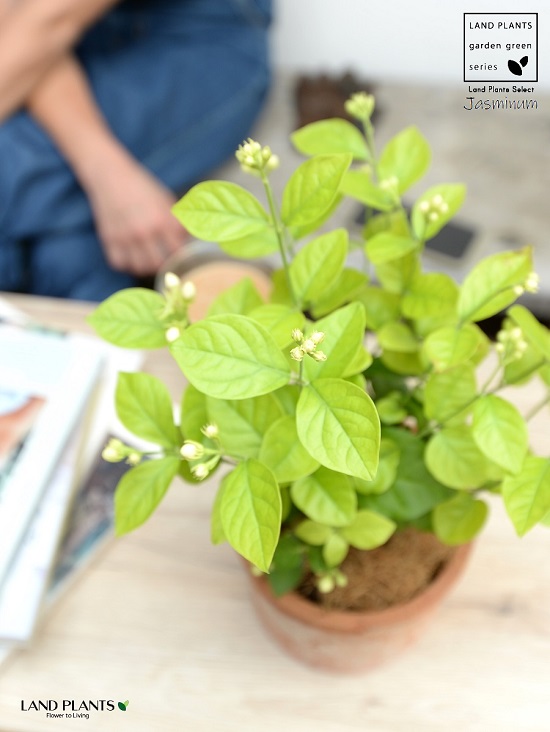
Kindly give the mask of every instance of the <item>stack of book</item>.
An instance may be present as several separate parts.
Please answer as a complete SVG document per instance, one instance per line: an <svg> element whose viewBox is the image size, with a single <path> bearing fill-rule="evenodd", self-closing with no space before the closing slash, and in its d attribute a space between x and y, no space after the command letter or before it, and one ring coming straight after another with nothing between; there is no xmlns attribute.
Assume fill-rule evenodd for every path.
<svg viewBox="0 0 550 732"><path fill-rule="evenodd" d="M4 302L0 300L0 664L14 651L30 642L42 612L112 533L113 516L112 501L115 486L127 466L102 462L99 455L109 431L119 432L114 414L114 388L118 371L135 371L142 362L141 354L113 348L92 337L56 331L31 322Z"/></svg>

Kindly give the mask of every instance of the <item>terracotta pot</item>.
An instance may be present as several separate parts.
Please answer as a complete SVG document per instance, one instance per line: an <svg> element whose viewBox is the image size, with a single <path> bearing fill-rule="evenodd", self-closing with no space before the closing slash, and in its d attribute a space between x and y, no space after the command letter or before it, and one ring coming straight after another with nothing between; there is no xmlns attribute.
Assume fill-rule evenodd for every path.
<svg viewBox="0 0 550 732"><path fill-rule="evenodd" d="M274 596L265 577L255 577L248 571L251 581L253 603L262 622L287 652L304 663L323 669L345 673L356 673L370 670L396 655L416 640L431 617L463 573L472 545L468 544L457 548L445 566L426 590L408 602L381 611L359 612L326 610L295 593L290 593L279 598Z"/></svg>

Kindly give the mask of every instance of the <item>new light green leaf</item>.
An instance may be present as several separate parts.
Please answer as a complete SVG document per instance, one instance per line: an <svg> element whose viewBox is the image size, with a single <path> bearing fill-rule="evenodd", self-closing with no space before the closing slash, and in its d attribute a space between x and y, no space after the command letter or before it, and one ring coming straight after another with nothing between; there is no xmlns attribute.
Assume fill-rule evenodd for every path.
<svg viewBox="0 0 550 732"><path fill-rule="evenodd" d="M311 455L323 465L333 470L368 480L373 479L377 471L380 439L380 424L377 412L370 397L358 387L341 379L323 378L312 382L303 388L297 407L297 427L299 439Z"/></svg>
<svg viewBox="0 0 550 732"><path fill-rule="evenodd" d="M116 413L122 424L134 434L148 441L168 448L181 446L181 440L178 429L174 423L171 397L165 385L158 378L146 373L122 373L118 375L115 397Z"/></svg>
<svg viewBox="0 0 550 732"><path fill-rule="evenodd" d="M501 398L494 395L486 395L477 400L473 408L472 436L480 449L489 459L511 473L516 474L520 471L527 451L528 443L528 433L524 419L513 405Z"/></svg>
<svg viewBox="0 0 550 732"><path fill-rule="evenodd" d="M350 164L352 159L351 155L323 155L314 157L300 165L290 178L283 192L281 215L283 221L287 227L304 226L322 216L332 205L337 195L342 178Z"/></svg>
<svg viewBox="0 0 550 732"><path fill-rule="evenodd" d="M231 240L218 242L220 248L232 257L244 259L252 259L269 255L277 252L279 247L276 232L272 225L270 225L246 236Z"/></svg>
<svg viewBox="0 0 550 732"><path fill-rule="evenodd" d="M435 534L443 543L452 546L462 545L474 539L479 533L485 524L488 513L488 508L484 501L473 498L471 494L462 492L447 501L440 504L433 511L432 521Z"/></svg>
<svg viewBox="0 0 550 732"><path fill-rule="evenodd" d="M443 484L456 489L472 489L480 487L489 480L488 474L487 457L481 452L473 438L469 427L462 425L462 426L445 428L432 437L427 446L425 454L426 465L434 477Z"/></svg>
<svg viewBox="0 0 550 732"><path fill-rule="evenodd" d="M424 398L425 412L427 417L449 425L459 423L464 420L466 410L472 405L477 393L477 387L474 368L467 364L439 373L432 373L426 383Z"/></svg>
<svg viewBox="0 0 550 732"><path fill-rule="evenodd" d="M348 477L324 468L320 468L314 474L303 478L292 484L290 492L293 503L312 521L334 527L345 526L352 522L356 514L357 498L352 483Z"/></svg>
<svg viewBox="0 0 550 732"><path fill-rule="evenodd" d="M386 291L378 287L368 286L364 291L360 298L360 302L364 305L366 316L366 327L371 330L377 331L387 322L398 320L400 315L400 299L398 295Z"/></svg>
<svg viewBox="0 0 550 732"><path fill-rule="evenodd" d="M440 316L452 311L456 305L458 297L458 287L452 278L442 273L417 274L411 281L402 300L402 311L405 316L412 319L418 319L436 316Z"/></svg>
<svg viewBox="0 0 550 732"><path fill-rule="evenodd" d="M291 134L291 141L299 152L309 156L323 154L329 155L347 153L351 154L355 160L366 160L368 156L368 150L364 139L357 127L346 120L339 118L333 118L315 122L305 126Z"/></svg>
<svg viewBox="0 0 550 732"><path fill-rule="evenodd" d="M298 538L308 544L315 546L321 546L326 543L331 535L332 531L331 527L306 519L296 526L295 533Z"/></svg>
<svg viewBox="0 0 550 732"><path fill-rule="evenodd" d="M310 455L300 442L298 438L295 417L286 415L273 422L266 432L262 442L259 457L260 461L272 470L278 483L287 483L297 480L314 472L319 467L319 463Z"/></svg>
<svg viewBox="0 0 550 732"><path fill-rule="evenodd" d="M269 229L270 223L268 215L258 200L245 189L233 183L222 181L208 181L194 185L172 209L173 214L194 237L208 241L223 242L242 238Z"/></svg>
<svg viewBox="0 0 550 732"><path fill-rule="evenodd" d="M225 476L216 494L212 507L210 521L210 529L211 543L217 545L226 541L226 539L222 524L221 515L221 504L226 480L228 476Z"/></svg>
<svg viewBox="0 0 550 732"><path fill-rule="evenodd" d="M282 506L279 488L272 472L260 462L252 459L239 464L225 479L220 508L221 522L226 539L237 552L264 572L269 572L270 567L279 537L280 531Z"/></svg>
<svg viewBox="0 0 550 732"><path fill-rule="evenodd" d="M165 300L160 294L143 288L129 288L112 295L99 305L88 318L89 322L101 338L115 345L125 348L153 349L167 346L165 335L166 327L161 320L161 314L165 305Z"/></svg>
<svg viewBox="0 0 550 732"><path fill-rule="evenodd" d="M459 329L447 326L432 332L426 339L423 346L424 353L433 365L436 371L442 371L466 362L472 358L480 346L480 333L476 326L468 324Z"/></svg>
<svg viewBox="0 0 550 732"><path fill-rule="evenodd" d="M291 334L294 329L303 329L305 322L305 318L302 312L296 310L284 305L274 303L263 305L247 313L249 317L257 322L267 330L281 349L292 343L292 339Z"/></svg>
<svg viewBox="0 0 550 732"><path fill-rule="evenodd" d="M506 509L519 536L522 536L547 515L550 510L550 462L547 458L527 456L518 475L506 477L502 484L502 495Z"/></svg>
<svg viewBox="0 0 550 732"><path fill-rule="evenodd" d="M460 288L460 293L458 303L458 314L462 322L477 321L487 318L501 311L517 299L517 295L514 291L514 286L522 286L533 268L531 247L527 247L517 251L499 253L485 258L474 267L466 277Z"/></svg>
<svg viewBox="0 0 550 732"><path fill-rule="evenodd" d="M550 363L550 330L539 322L532 313L523 306L519 305L515 305L508 310L507 314L522 331L525 338L529 344L533 348L545 359Z"/></svg>
<svg viewBox="0 0 550 732"><path fill-rule="evenodd" d="M180 426L182 434L184 438L202 442L205 438L200 429L208 424L209 420L206 401L207 397L192 385L188 384L185 389L182 399L181 406Z"/></svg>
<svg viewBox="0 0 550 732"><path fill-rule="evenodd" d="M402 194L424 175L429 166L431 158L430 146L425 138L415 126L410 126L400 132L389 141L382 151L378 165L378 174L381 180L387 180L393 177L397 178L399 194Z"/></svg>
<svg viewBox="0 0 550 732"><path fill-rule="evenodd" d="M342 535L335 532L333 532L329 537L322 550L322 555L325 562L328 567L331 568L339 566L347 556L349 549L349 545Z"/></svg>
<svg viewBox="0 0 550 732"><path fill-rule="evenodd" d="M418 242L414 239L396 235L389 232L381 232L367 241L365 248L366 253L371 262L376 265L399 259L407 254L415 251L418 247Z"/></svg>
<svg viewBox="0 0 550 732"><path fill-rule="evenodd" d="M400 353L414 353L419 350L420 344L413 332L408 326L401 322L388 322L381 327L377 334L379 344L385 349Z"/></svg>
<svg viewBox="0 0 550 732"><path fill-rule="evenodd" d="M466 187L462 184L441 184L431 188L422 195L415 203L412 210L411 219L413 231L416 237L423 241L433 238L453 217L461 207L466 195ZM422 210L423 203L427 202L431 206L434 199L440 200L441 207L433 208L429 211L437 213L437 220L430 220Z"/></svg>
<svg viewBox="0 0 550 732"><path fill-rule="evenodd" d="M339 377L344 378L357 372L354 362L359 352L363 350L363 343L365 331L365 312L361 304L355 302L348 305L319 320L315 324L315 330L325 333L325 338L319 346L318 349L323 351L327 357L326 361L318 362L307 356L304 362L304 372L308 380L320 378Z"/></svg>
<svg viewBox="0 0 550 732"><path fill-rule="evenodd" d="M395 531L397 527L396 523L384 516L369 510L359 510L353 522L349 526L342 528L339 532L344 539L357 549L364 550L370 550L376 548L385 544Z"/></svg>
<svg viewBox="0 0 550 732"><path fill-rule="evenodd" d="M400 452L398 447L393 440L383 437L381 440L379 462L378 469L376 475L372 481L366 481L356 478L354 482L355 488L358 493L367 495L380 494L390 489L396 480L400 457Z"/></svg>
<svg viewBox="0 0 550 732"><path fill-rule="evenodd" d="M171 347L173 356L187 378L196 388L210 396L225 399L244 399L268 393L287 384L290 376L290 366L271 335L259 324L245 316L233 314L225 314L211 317L191 325Z"/></svg>
<svg viewBox="0 0 550 732"><path fill-rule="evenodd" d="M308 243L297 253L290 266L290 278L293 290L299 302L304 303L314 302L327 290L342 271L348 251L348 235L344 229L338 229L321 236Z"/></svg>
<svg viewBox="0 0 550 732"><path fill-rule="evenodd" d="M283 414L282 408L273 394L267 394L256 397L238 400L225 400L207 397L208 421L217 425L219 429L219 440L225 452L231 455L243 457L258 457L264 437L273 423L277 421Z"/></svg>
<svg viewBox="0 0 550 732"><path fill-rule="evenodd" d="M356 300L364 291L368 282L366 275L354 269L348 268L344 268L339 277L336 278L333 283L311 308L312 315L316 318L320 318L345 304Z"/></svg>
<svg viewBox="0 0 550 732"><path fill-rule="evenodd" d="M348 170L344 176L341 185L341 192L361 202L366 206L380 211L387 212L391 211L397 204L395 198L387 191L380 188L372 181L368 172L363 170Z"/></svg>
<svg viewBox="0 0 550 732"><path fill-rule="evenodd" d="M170 456L157 460L148 460L131 469L123 476L118 485L114 496L115 514L115 532L119 536L133 530L145 522L160 503L172 481L177 474L180 462L179 458Z"/></svg>
<svg viewBox="0 0 550 732"><path fill-rule="evenodd" d="M225 290L213 300L208 310L208 316L230 313L245 315L262 305L263 301L253 282L249 277L245 277L235 284Z"/></svg>

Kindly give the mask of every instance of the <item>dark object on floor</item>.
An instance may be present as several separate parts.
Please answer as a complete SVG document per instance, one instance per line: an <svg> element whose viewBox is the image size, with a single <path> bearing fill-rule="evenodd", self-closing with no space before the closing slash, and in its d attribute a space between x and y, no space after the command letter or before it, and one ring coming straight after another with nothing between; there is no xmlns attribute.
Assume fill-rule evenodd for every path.
<svg viewBox="0 0 550 732"><path fill-rule="evenodd" d="M295 95L297 114L296 129L313 122L334 117L340 117L356 123L345 111L344 103L354 92L363 91L373 94L375 87L372 83L359 79L350 71L340 76L323 74L317 75L303 75L298 78L295 89ZM380 110L376 108L372 120L376 121Z"/></svg>

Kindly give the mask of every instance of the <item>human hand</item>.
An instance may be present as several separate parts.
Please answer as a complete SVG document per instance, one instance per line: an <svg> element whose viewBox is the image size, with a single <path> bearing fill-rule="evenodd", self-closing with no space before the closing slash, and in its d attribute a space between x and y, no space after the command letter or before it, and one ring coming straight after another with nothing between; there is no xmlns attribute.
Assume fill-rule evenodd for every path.
<svg viewBox="0 0 550 732"><path fill-rule="evenodd" d="M176 200L173 194L144 167L128 155L124 154L113 159L95 175L93 182L87 189L94 216L96 227L108 261L113 268L139 276L154 274L167 257L181 247L187 238L185 231L169 210Z"/></svg>

